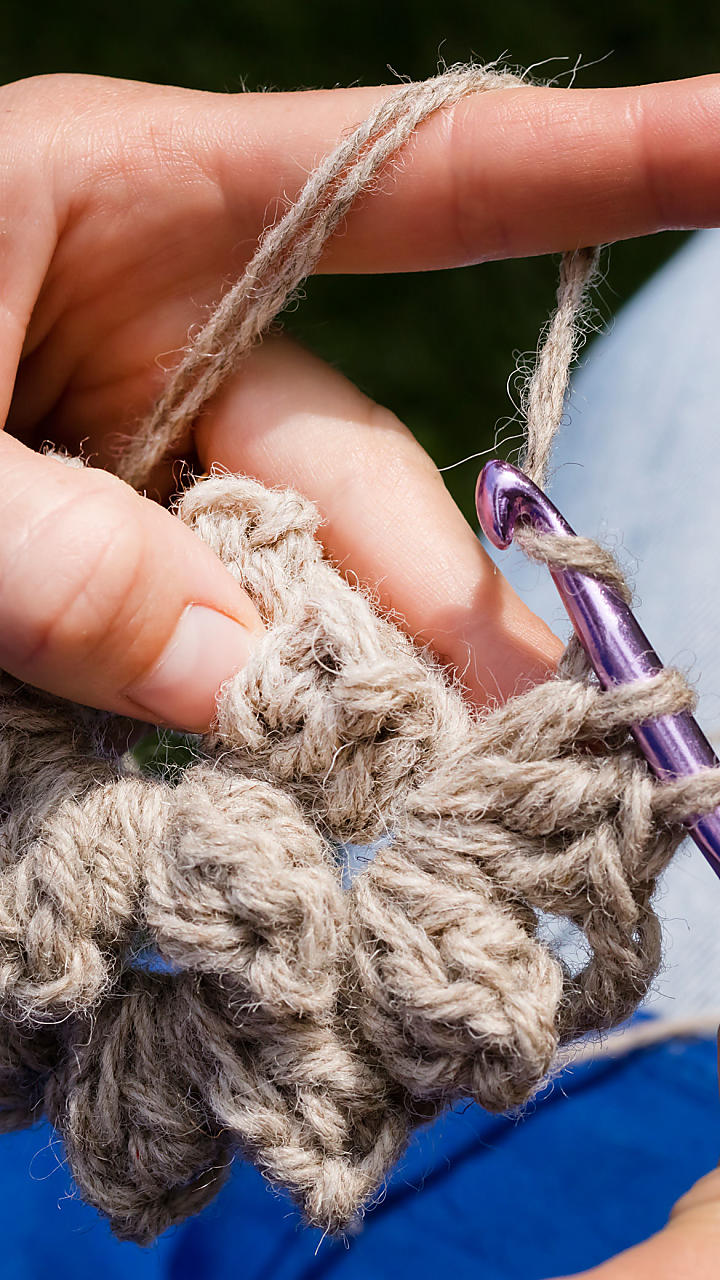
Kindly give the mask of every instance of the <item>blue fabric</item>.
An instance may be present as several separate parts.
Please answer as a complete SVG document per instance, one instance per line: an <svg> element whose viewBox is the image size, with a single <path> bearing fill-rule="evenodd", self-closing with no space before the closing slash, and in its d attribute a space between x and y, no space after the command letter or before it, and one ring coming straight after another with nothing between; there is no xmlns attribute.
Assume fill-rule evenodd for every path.
<svg viewBox="0 0 720 1280"><path fill-rule="evenodd" d="M292 1206L266 1186L252 1167L238 1163L229 1185L202 1215L169 1232L149 1250L117 1242L95 1212L75 1199L62 1160L62 1148L45 1127L0 1139L0 1255L3 1280L96 1280L358 1280L447 1280L545 1280L588 1268L662 1227L673 1201L716 1162L720 1153L715 1042L675 1042L617 1061L566 1070L520 1120L491 1117L473 1105L446 1116L417 1136L383 1197L350 1244L322 1239L320 1232L303 1228Z"/></svg>
<svg viewBox="0 0 720 1280"><path fill-rule="evenodd" d="M0 1273L3 1280L316 1280L541 1280L587 1269L662 1227L673 1201L716 1163L720 1153L715 1044L675 1042L616 1063L600 1063L566 1072L520 1121L491 1118L474 1106L445 1117L416 1138L380 1203L348 1246L302 1228L290 1204L267 1188L252 1167L238 1164L228 1187L204 1214L169 1233L148 1251L114 1241L104 1221L73 1197L59 1145L46 1128L0 1139ZM720 231L699 236L629 306L611 333L600 340L576 384L576 421L558 457L553 494L579 531L625 530L626 546L643 558L637 575L645 603L641 616L660 652L672 661L691 647L700 681L704 722L720 746L718 595L706 586L717 579L717 501L720 455L715 447L720 330L716 323L720 262ZM663 889L670 966L662 978L663 1008L687 1013L716 1006L720 955L716 883L696 853L676 860ZM530 604L543 613L542 602L526 591L528 576L544 591L551 621L559 608L546 574L519 558L512 576ZM348 877L367 854L347 849Z"/></svg>
<svg viewBox="0 0 720 1280"><path fill-rule="evenodd" d="M720 294L720 229L694 234L680 252L636 295L592 345L587 360L573 381L568 423L553 454L549 494L580 534L597 537L619 552L638 596L637 617L660 658L688 673L699 694L698 721L720 754L720 539L719 535L720 453L718 449L718 371L720 364L718 301ZM665 873L657 905L664 924L664 968L656 988L652 1012L666 1016L712 1013L719 1007L720 931L717 926L718 885L713 872L690 841ZM548 571L514 548L495 557L527 604L565 636L570 626Z"/></svg>

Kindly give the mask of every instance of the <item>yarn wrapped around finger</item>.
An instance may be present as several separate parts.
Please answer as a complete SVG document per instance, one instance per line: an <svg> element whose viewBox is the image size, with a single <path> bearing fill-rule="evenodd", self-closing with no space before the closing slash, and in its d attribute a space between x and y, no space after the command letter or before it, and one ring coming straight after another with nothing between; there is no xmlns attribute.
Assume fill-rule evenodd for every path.
<svg viewBox="0 0 720 1280"><path fill-rule="evenodd" d="M216 474L189 487L176 514L215 551L253 599L267 626L247 665L220 691L216 722L179 778L147 776L127 751L128 724L57 700L0 675L0 1125L11 1130L47 1115L62 1137L81 1195L105 1214L118 1236L146 1243L216 1195L236 1153L251 1157L272 1182L289 1190L310 1222L337 1232L373 1201L414 1127L464 1097L503 1112L523 1104L546 1078L562 1045L622 1021L643 999L660 961L660 929L651 903L655 884L682 837L682 817L714 809L720 800L716 773L661 786L653 779L627 733L632 722L685 709L693 697L680 673L668 671L638 686L600 691L576 643L570 643L556 678L480 715L470 708L458 683L386 617L322 554L316 508L299 494L265 488L248 478ZM324 159L183 355L163 395L121 458L119 471L138 488L183 445L198 415L312 269L350 206L427 117L471 93L521 87L525 80L495 67L466 67L391 94ZM563 258L557 301L524 399L527 473L542 484L560 418L586 290L597 264L596 251L580 249ZM589 541L558 544L523 530L523 545L539 560L594 573L627 590L611 558ZM571 968L552 939L551 916L572 925L585 958ZM343 848L374 844L375 854L348 888L343 887Z"/></svg>

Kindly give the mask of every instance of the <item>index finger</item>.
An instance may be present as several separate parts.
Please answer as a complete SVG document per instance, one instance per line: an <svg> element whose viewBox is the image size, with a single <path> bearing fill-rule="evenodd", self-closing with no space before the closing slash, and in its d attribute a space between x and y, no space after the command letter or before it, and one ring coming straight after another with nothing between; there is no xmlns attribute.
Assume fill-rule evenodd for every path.
<svg viewBox="0 0 720 1280"><path fill-rule="evenodd" d="M343 272L409 271L462 265L483 260L559 251L668 229L708 226L720 223L720 168L717 139L720 128L720 75L628 88L589 90L523 87L475 93L424 122L387 178L349 214L346 233L335 237L325 253L323 270ZM283 191L289 199L296 194L313 165L336 144L339 135L361 121L382 97L398 90L385 87L249 96L221 105L216 140L222 150L217 159L229 185L242 173L245 210L261 226L267 206ZM243 173L238 162L238 145L242 147ZM238 115L243 125L239 144Z"/></svg>

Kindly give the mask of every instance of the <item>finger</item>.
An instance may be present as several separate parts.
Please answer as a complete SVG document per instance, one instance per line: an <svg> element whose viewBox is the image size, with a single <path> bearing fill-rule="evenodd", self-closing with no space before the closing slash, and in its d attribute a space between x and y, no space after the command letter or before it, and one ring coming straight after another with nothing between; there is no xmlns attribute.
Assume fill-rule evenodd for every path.
<svg viewBox="0 0 720 1280"><path fill-rule="evenodd" d="M5 128L0 154L0 279L2 286L0 293L0 431L4 425L10 404L17 369L34 305L56 245L57 227L51 189L46 166L14 144L11 128Z"/></svg>
<svg viewBox="0 0 720 1280"><path fill-rule="evenodd" d="M265 483L293 486L316 502L326 521L320 532L332 557L351 575L373 590L384 608L397 614L405 629L456 670L478 703L504 698L527 683L546 677L562 648L550 631L525 607L493 565L447 491L438 471L411 435L389 411L379 408L340 374L285 338L272 338L254 352L199 426L195 444L204 467L216 463L248 473Z"/></svg>
<svg viewBox="0 0 720 1280"><path fill-rule="evenodd" d="M90 430L104 462L103 439L146 414L192 325L203 321L227 280L239 276L272 212L296 194L314 165L393 88L228 96L85 77L51 77L2 90L32 139L45 136L44 153L55 157L55 216L63 228L53 265L32 318L14 408L13 428L29 441L37 424L47 415L46 435L65 438L72 450ZM715 155L720 113L720 76L636 88L586 91L523 87L478 93L426 121L392 167L357 204L327 250L322 269L342 271L412 270L574 247L676 226L697 226L720 222L720 174Z"/></svg>
<svg viewBox="0 0 720 1280"><path fill-rule="evenodd" d="M193 731L206 730L215 715L215 695L222 683L244 664L261 623L252 604L211 550L169 513L104 472L67 466L55 458L36 454L12 438L0 432L0 467L3 477L3 519L0 528L0 667L32 684L78 702Z"/></svg>
<svg viewBox="0 0 720 1280"><path fill-rule="evenodd" d="M364 196L325 255L325 271L404 271L460 265L481 260L544 253L636 236L668 228L709 226L720 222L720 169L717 163L717 138L720 127L720 75L628 88L573 90L527 87L478 93L428 119L404 150L400 161L370 195ZM217 106L217 149L212 155L223 186L237 202L242 187L243 209L254 227L262 226L269 201L296 193L311 167L334 146L342 132L362 120L382 96L397 90L385 88L251 96Z"/></svg>

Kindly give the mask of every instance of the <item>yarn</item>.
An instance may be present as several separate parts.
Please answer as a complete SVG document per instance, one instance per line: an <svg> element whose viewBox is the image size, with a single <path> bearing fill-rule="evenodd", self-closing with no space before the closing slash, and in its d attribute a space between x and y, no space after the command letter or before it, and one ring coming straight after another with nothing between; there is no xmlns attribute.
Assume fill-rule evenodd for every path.
<svg viewBox="0 0 720 1280"><path fill-rule="evenodd" d="M317 265L328 240L341 223L359 194L367 190L388 161L394 157L421 123L440 108L453 105L470 93L522 86L526 81L494 65L450 68L445 74L421 83L407 85L388 97L315 168L297 199L279 221L264 234L255 253L239 281L227 293L172 374L153 412L130 440L116 470L135 487L143 487L156 464L174 447L186 441L200 412L287 303L292 294Z"/></svg>
<svg viewBox="0 0 720 1280"><path fill-rule="evenodd" d="M145 1243L214 1197L238 1151L294 1196L309 1222L340 1231L376 1194L415 1126L463 1097L502 1112L525 1103L576 1037L621 1023L643 998L660 961L660 929L651 904L655 883L682 838L681 818L719 804L720 780L715 773L661 786L650 775L626 730L633 720L674 713L694 702L683 676L671 670L635 686L600 691L576 643L570 644L555 678L480 716L471 709L458 686L322 556L313 504L289 491L270 490L245 477L216 474L185 491L177 515L214 550L253 599L267 627L248 663L220 692L216 724L176 783L144 775L122 749L128 725L0 677L0 1123L11 1130L47 1115L60 1133L80 1194L106 1215L118 1236ZM391 96L322 163L183 358L158 406L124 458L124 474L138 485L183 442L195 418L312 267L352 201L429 114L467 93L519 83L505 72L460 68ZM562 408L582 300L595 263L594 251L579 251L564 259L557 306L527 394L529 472L542 479ZM557 540L523 530L524 548L538 559L625 583L611 556L586 540ZM579 972L569 970L540 927L545 912L569 920L584 936L588 957ZM390 836L348 890L343 889L337 844L370 842Z"/></svg>

